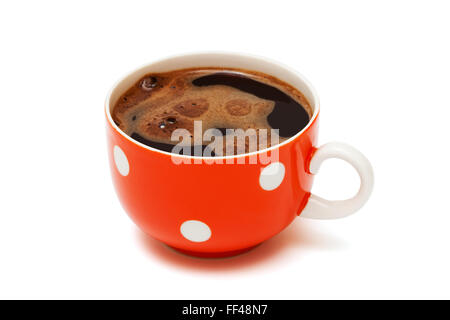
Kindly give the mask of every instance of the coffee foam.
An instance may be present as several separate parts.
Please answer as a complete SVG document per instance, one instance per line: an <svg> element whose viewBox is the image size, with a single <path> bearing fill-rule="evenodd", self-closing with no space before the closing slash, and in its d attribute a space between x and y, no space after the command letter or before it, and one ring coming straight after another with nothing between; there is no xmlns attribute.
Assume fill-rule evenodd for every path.
<svg viewBox="0 0 450 320"><path fill-rule="evenodd" d="M224 72L224 70L215 68L203 68L201 69L187 69L161 73L149 74L142 78L121 96L113 109L112 118L122 131L131 136L134 132L147 140L174 145L179 142L171 140L172 132L177 129L187 129L193 136L194 121L202 121L202 133L208 129L217 128L242 129L255 129L256 134L262 129L266 129L270 133L271 128L266 117L273 111L275 101L263 99L251 94L226 85L198 86L193 85L192 81L202 76L218 72ZM290 95L300 103L311 116L311 109L307 101L299 91L276 78L250 71L225 69L226 72L234 71L258 81L274 86ZM258 141L263 148L271 146L270 138L266 141ZM249 152L247 140L245 152ZM286 139L280 138L279 143Z"/></svg>

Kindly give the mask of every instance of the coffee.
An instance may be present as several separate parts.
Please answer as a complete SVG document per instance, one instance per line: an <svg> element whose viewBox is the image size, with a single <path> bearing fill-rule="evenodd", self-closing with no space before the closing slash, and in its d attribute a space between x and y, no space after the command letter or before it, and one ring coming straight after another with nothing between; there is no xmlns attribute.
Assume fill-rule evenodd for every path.
<svg viewBox="0 0 450 320"><path fill-rule="evenodd" d="M260 150L281 142L298 133L308 124L312 113L309 103L300 91L288 84L270 75L252 71L237 69L207 68L192 68L160 73L148 74L135 83L120 97L113 108L112 115L114 122L130 137L148 146L172 153L176 144L184 146L183 152L176 153L193 155L195 150L206 150L211 147L210 141L221 142L214 150L209 150L208 155L224 155L237 154ZM245 132L245 140L238 140L236 132ZM193 135L199 132L201 137L210 136L209 142ZM184 133L187 137L180 142L178 132ZM238 145L239 141L244 141L242 149ZM256 141L255 145L251 145L252 137Z"/></svg>

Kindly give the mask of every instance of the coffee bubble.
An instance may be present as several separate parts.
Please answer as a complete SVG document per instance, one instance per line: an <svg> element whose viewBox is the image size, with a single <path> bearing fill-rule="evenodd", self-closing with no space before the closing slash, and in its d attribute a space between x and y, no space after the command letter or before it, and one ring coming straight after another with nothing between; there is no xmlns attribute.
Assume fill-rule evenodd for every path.
<svg viewBox="0 0 450 320"><path fill-rule="evenodd" d="M151 90L157 86L157 78L152 76L149 77L145 78L144 78L141 83L141 88L147 91Z"/></svg>

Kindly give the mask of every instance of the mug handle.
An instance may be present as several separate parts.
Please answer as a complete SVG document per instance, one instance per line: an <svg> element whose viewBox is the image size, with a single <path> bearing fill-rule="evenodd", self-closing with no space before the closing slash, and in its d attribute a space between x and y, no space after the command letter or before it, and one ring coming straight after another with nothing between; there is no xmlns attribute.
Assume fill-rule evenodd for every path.
<svg viewBox="0 0 450 320"><path fill-rule="evenodd" d="M367 201L373 189L374 179L373 169L369 161L363 154L353 147L343 143L336 142L332 142L323 145L314 152L309 164L309 171L313 174L317 174L323 161L330 158L336 158L344 160L351 164L355 168L359 175L360 179L360 188L356 195L352 198L344 200L339 200L333 201L324 199L312 193L305 207L301 213L301 217L316 219L334 219L346 217L354 213L362 207Z"/></svg>

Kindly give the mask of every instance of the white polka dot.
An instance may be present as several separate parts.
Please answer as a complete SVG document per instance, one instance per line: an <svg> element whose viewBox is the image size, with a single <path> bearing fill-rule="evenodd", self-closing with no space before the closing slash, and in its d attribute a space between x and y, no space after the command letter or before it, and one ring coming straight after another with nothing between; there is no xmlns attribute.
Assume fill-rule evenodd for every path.
<svg viewBox="0 0 450 320"><path fill-rule="evenodd" d="M181 234L187 239L194 242L203 242L208 240L211 236L211 231L208 225L200 221L194 220L188 220L190 221L186 221L181 225L180 230Z"/></svg>
<svg viewBox="0 0 450 320"><path fill-rule="evenodd" d="M126 176L129 174L129 164L126 156L122 149L116 145L113 150L115 164L117 169L121 175Z"/></svg>
<svg viewBox="0 0 450 320"><path fill-rule="evenodd" d="M261 172L259 180L260 186L265 190L270 191L276 189L282 182L284 178L285 174L285 168L283 164L279 162L274 162L276 163L272 163L263 169Z"/></svg>

